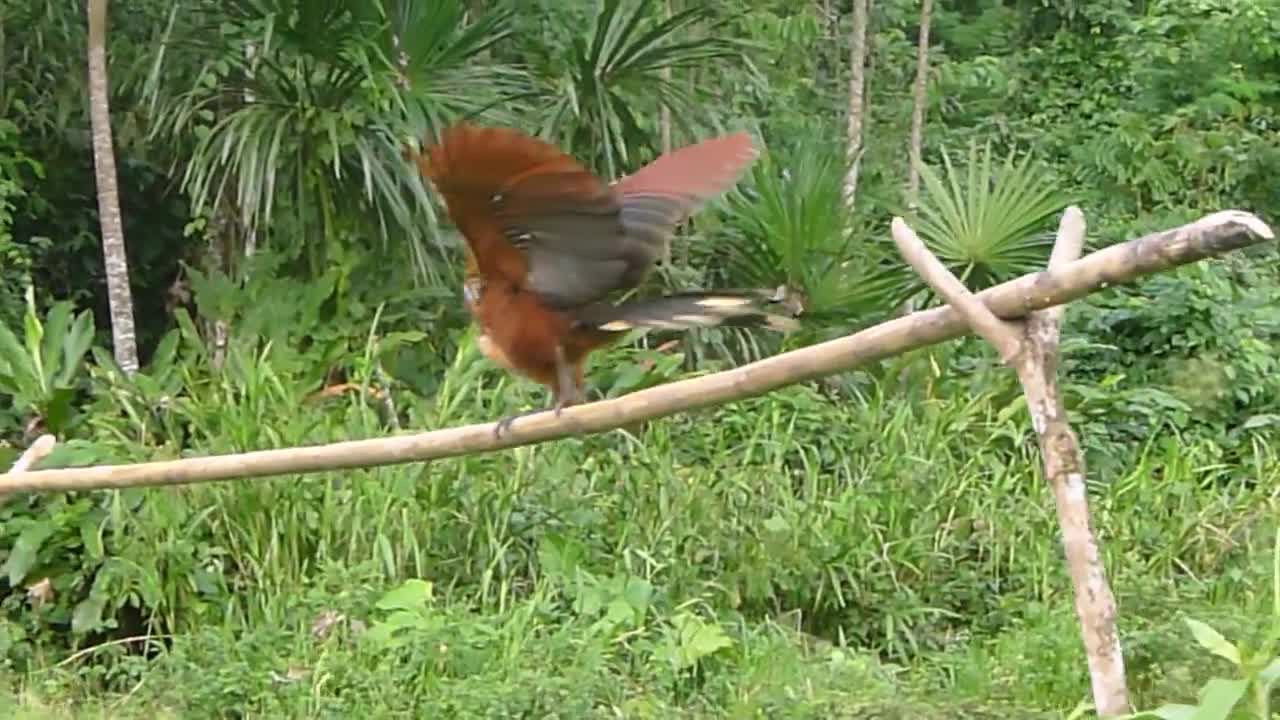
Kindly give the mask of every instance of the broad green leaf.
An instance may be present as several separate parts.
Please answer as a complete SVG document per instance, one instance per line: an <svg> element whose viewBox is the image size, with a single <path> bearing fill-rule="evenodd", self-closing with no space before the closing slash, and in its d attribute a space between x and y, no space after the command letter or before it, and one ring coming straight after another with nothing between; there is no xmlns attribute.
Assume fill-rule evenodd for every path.
<svg viewBox="0 0 1280 720"><path fill-rule="evenodd" d="M633 608L640 611L647 610L652 600L654 589L652 585L644 579L630 576L627 580L623 593L626 602Z"/></svg>
<svg viewBox="0 0 1280 720"><path fill-rule="evenodd" d="M54 528L51 523L42 521L31 524L21 532L13 547L5 564L4 571L7 575L10 587L16 587L20 584L37 562L39 552L46 540L53 534Z"/></svg>
<svg viewBox="0 0 1280 720"><path fill-rule="evenodd" d="M733 646L733 642L718 624L706 622L694 615L682 612L673 619L673 628L668 634L665 648L658 654L678 669L690 668L703 658L725 648Z"/></svg>
<svg viewBox="0 0 1280 720"><path fill-rule="evenodd" d="M1260 671L1257 680L1260 686L1264 688L1271 688L1280 678L1280 656L1270 662L1264 669Z"/></svg>
<svg viewBox="0 0 1280 720"><path fill-rule="evenodd" d="M1253 429L1280 424L1280 415L1274 414L1264 414L1251 415L1240 427L1243 429Z"/></svg>
<svg viewBox="0 0 1280 720"><path fill-rule="evenodd" d="M765 530L770 533L777 534L783 534L788 533L791 529L790 523L788 523L786 519L779 515L772 515L764 521L763 525Z"/></svg>
<svg viewBox="0 0 1280 720"><path fill-rule="evenodd" d="M605 610L604 621L607 626L612 627L625 623L629 624L637 617L637 612L629 603L622 599L618 598L613 600L608 603Z"/></svg>
<svg viewBox="0 0 1280 720"><path fill-rule="evenodd" d="M95 561L102 560L105 556L105 550L102 538L103 527L102 526L103 514L100 510L87 512L80 518L79 531L81 541L88 559Z"/></svg>
<svg viewBox="0 0 1280 720"><path fill-rule="evenodd" d="M389 591L377 602L376 607L382 610L422 610L433 600L433 584L427 581L419 579L409 579L399 586Z"/></svg>
<svg viewBox="0 0 1280 720"><path fill-rule="evenodd" d="M59 386L66 386L71 384L82 365L84 359L92 344L95 330L91 313L86 311L77 316L68 333L63 339L61 349L62 364L56 382Z"/></svg>
<svg viewBox="0 0 1280 720"><path fill-rule="evenodd" d="M379 340L379 351L385 353L390 351L402 345L418 343L429 337L426 333L415 331L397 331L388 333Z"/></svg>
<svg viewBox="0 0 1280 720"><path fill-rule="evenodd" d="M1226 720L1237 703L1246 691L1249 685L1249 680L1231 680L1220 678L1213 678L1207 682L1201 692L1199 706L1191 720Z"/></svg>
<svg viewBox="0 0 1280 720"><path fill-rule="evenodd" d="M31 358L16 335L6 326L0 324L0 368L7 368L9 374L12 378L12 384L28 394L39 394L39 383L34 365Z"/></svg>
<svg viewBox="0 0 1280 720"><path fill-rule="evenodd" d="M157 377L162 377L174 364L181 338L181 329L174 329L166 333L158 344L152 356L148 372Z"/></svg>
<svg viewBox="0 0 1280 720"><path fill-rule="evenodd" d="M62 366L63 356L60 347L69 336L73 308L72 304L66 301L60 301L53 304L49 309L44 321L42 341L40 345L40 354L46 364L45 372L50 383L54 382Z"/></svg>
<svg viewBox="0 0 1280 720"><path fill-rule="evenodd" d="M96 594L91 593L89 597L77 604L72 615L72 633L77 634L83 634L97 630L102 627L102 617L106 604L106 599Z"/></svg>
<svg viewBox="0 0 1280 720"><path fill-rule="evenodd" d="M1146 711L1132 715L1131 718L1157 718L1160 720L1192 720L1198 711L1198 707L1193 705L1179 704L1167 704L1150 711Z"/></svg>
<svg viewBox="0 0 1280 720"><path fill-rule="evenodd" d="M41 408L48 430L58 436L62 436L66 430L74 413L75 409L73 404L76 396L76 389L63 387L52 390Z"/></svg>
<svg viewBox="0 0 1280 720"><path fill-rule="evenodd" d="M1238 666L1242 663L1238 649L1217 631L1203 622L1189 618L1185 620L1197 642L1202 646L1214 654L1224 658Z"/></svg>
<svg viewBox="0 0 1280 720"><path fill-rule="evenodd" d="M378 646L384 646L388 644L392 637L400 628L382 623L375 623L366 630L360 637L361 641Z"/></svg>
<svg viewBox="0 0 1280 720"><path fill-rule="evenodd" d="M641 384L649 374L649 369L637 363L630 363L621 368L614 381L610 393L611 397L624 394L632 390Z"/></svg>
<svg viewBox="0 0 1280 720"><path fill-rule="evenodd" d="M699 621L693 633L688 638L685 644L686 656L692 664L722 649L734 646L733 642L718 624L710 623L703 623Z"/></svg>

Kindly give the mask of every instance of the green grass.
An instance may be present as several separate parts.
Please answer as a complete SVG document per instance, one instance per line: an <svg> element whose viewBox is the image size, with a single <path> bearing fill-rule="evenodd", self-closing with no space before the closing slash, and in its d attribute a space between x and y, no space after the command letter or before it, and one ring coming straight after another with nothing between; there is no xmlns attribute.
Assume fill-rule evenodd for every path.
<svg viewBox="0 0 1280 720"><path fill-rule="evenodd" d="M1039 478L1036 445L1008 379L998 368L945 384L923 362L895 382L853 378L860 391L837 400L803 387L635 429L441 462L291 478L31 499L9 522L51 517L57 526L24 578L52 577L56 594L48 605L34 609L23 592L8 594L4 669L16 717L597 717L1063 718L1088 697L1088 681L1050 495ZM1233 638L1258 638L1275 620L1270 595L1280 464L1267 442L1252 442L1245 463L1224 463L1213 439L1156 432L1143 445L1093 449L1128 455L1125 471L1091 476L1093 510L1116 593L1132 690L1139 707L1194 699L1205 679L1231 670L1193 644L1182 618L1205 619ZM91 441L63 449L69 460L215 453L368 436L387 432L378 404L352 397L317 406L267 359L233 359L225 375L187 374L181 400L162 413L150 392L174 393L173 386L97 393ZM487 419L540 396L463 357L431 401L399 398L409 427L427 428ZM143 632L143 626L106 627L107 636L68 633L74 617L92 631L95 607L109 624L118 605L141 605L172 638L149 660L109 639ZM68 636L87 649L68 659Z"/></svg>

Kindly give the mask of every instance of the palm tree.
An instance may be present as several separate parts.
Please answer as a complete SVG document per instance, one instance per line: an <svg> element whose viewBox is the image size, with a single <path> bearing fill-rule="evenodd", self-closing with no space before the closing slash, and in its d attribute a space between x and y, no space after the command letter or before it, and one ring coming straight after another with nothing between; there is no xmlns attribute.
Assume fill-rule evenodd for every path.
<svg viewBox="0 0 1280 720"><path fill-rule="evenodd" d="M406 142L436 135L441 126L461 116L498 112L504 100L526 89L522 74L510 67L477 59L509 35L510 11L491 11L469 22L461 0L410 1L404 0L231 0L203 8L203 15L173 16L149 83L149 95L156 121L152 137L170 140L184 187L197 211L222 215L236 246L252 235L264 246L285 227L288 241L303 246L312 273L324 269L328 246L359 236L381 236L385 248L393 235L407 236L420 277L437 284L451 279L434 260L441 250L432 202L413 165L401 157Z"/></svg>
<svg viewBox="0 0 1280 720"><path fill-rule="evenodd" d="M90 114L101 232L115 359L122 371L130 376L138 370L138 363L129 272L119 202L109 106L109 92L105 48L107 0L88 0L88 59Z"/></svg>
<svg viewBox="0 0 1280 720"><path fill-rule="evenodd" d="M842 327L869 323L913 291L910 273L901 267L887 241L866 231L847 201L847 185L850 168L856 160L847 157L843 143L825 138L802 138L792 147L779 152L770 151L756 163L738 191L729 196L727 284L766 287L784 285L803 298L805 326L813 331L831 325Z"/></svg>
<svg viewBox="0 0 1280 720"><path fill-rule="evenodd" d="M613 178L626 166L635 167L642 163L635 150L651 146L665 107L672 125L693 136L698 124L716 120L711 103L703 103L688 84L672 80L671 69L706 67L707 63L737 60L744 65L741 43L716 36L713 4L701 3L668 16L665 6L655 0L601 0L587 36L576 33L530 44L527 48L536 80L543 85L543 94L549 99L538 130L584 161L594 161L595 169ZM703 38L691 34L692 29L704 24Z"/></svg>

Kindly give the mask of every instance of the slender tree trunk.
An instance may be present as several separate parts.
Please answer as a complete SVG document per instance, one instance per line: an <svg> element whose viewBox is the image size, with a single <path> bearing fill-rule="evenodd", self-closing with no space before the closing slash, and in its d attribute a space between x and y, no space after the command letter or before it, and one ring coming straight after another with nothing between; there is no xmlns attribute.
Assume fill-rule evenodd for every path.
<svg viewBox="0 0 1280 720"><path fill-rule="evenodd" d="M245 259L251 259L257 252L257 239L256 226L247 215L242 220L242 227L247 228L243 249ZM256 46L252 43L247 43L244 50L245 57L249 68L251 81L253 73L253 62ZM252 90L247 85L242 95L246 106L254 103L255 96Z"/></svg>
<svg viewBox="0 0 1280 720"><path fill-rule="evenodd" d="M863 148L863 140L865 128L866 94L867 33L869 17L869 0L853 0L853 17L850 35L850 80L848 106L847 151L849 165L845 180L844 193L846 203L852 208L855 202L858 179Z"/></svg>
<svg viewBox="0 0 1280 720"><path fill-rule="evenodd" d="M918 41L916 74L913 92L913 108L910 135L907 192L907 205L909 213L914 216L918 208L920 175L919 169L922 153L924 119L928 100L927 93L927 84L929 67L928 60L929 35L932 11L932 0L922 0Z"/></svg>
<svg viewBox="0 0 1280 720"><path fill-rule="evenodd" d="M238 282L243 281L247 276L248 261L256 254L258 246L256 228L252 218L247 210L230 202L223 202L216 207L209 237L209 262ZM230 340L230 327L228 318L217 318L212 321L213 346L210 361L213 369L221 369L225 363ZM250 74L241 93L244 105L254 103L255 97L249 86L252 75L256 44L247 42L243 51ZM236 257L237 247L243 256L243 262Z"/></svg>
<svg viewBox="0 0 1280 720"><path fill-rule="evenodd" d="M88 54L90 113L98 202L115 359L127 376L136 373L138 366L133 310L125 243L120 210L109 106L109 91L105 47L107 0L88 0Z"/></svg>
<svg viewBox="0 0 1280 720"><path fill-rule="evenodd" d="M670 107L664 102L660 108L660 119L661 149L664 154L672 150L672 120ZM661 69L662 79L669 84L672 79L672 71L670 65ZM672 0L665 0L665 15L668 20L673 14Z"/></svg>
<svg viewBox="0 0 1280 720"><path fill-rule="evenodd" d="M229 274L235 272L231 261L234 252L232 234L236 232L234 219L236 211L228 200L224 200L215 206L210 222L206 260L208 266L222 272ZM229 322L224 318L218 317L206 322L206 331L211 327L213 337L210 364L212 369L219 370L224 366L229 343Z"/></svg>

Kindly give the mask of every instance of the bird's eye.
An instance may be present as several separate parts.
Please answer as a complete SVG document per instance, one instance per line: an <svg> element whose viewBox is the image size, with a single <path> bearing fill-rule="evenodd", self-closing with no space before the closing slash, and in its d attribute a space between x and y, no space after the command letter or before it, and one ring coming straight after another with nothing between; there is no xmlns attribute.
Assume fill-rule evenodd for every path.
<svg viewBox="0 0 1280 720"><path fill-rule="evenodd" d="M480 282L465 282L463 286L464 300L469 306L478 303L481 290Z"/></svg>
<svg viewBox="0 0 1280 720"><path fill-rule="evenodd" d="M503 193L496 193L491 196L490 200L493 205L497 205L501 204L504 199Z"/></svg>

